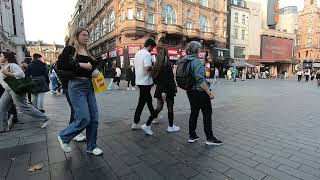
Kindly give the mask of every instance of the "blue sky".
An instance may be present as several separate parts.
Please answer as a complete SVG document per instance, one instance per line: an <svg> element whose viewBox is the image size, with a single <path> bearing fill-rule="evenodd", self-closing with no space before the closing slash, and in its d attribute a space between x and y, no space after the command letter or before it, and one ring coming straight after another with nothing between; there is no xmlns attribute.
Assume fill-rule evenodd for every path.
<svg viewBox="0 0 320 180"><path fill-rule="evenodd" d="M51 44L54 40L57 43L64 44L64 39L66 27L72 13L73 13L75 5L78 0L23 0L23 6L25 25L26 36L27 40L42 40ZM280 0L280 7L291 6L298 6L299 10L303 9L303 4L304 0ZM260 1L266 1L262 0Z"/></svg>

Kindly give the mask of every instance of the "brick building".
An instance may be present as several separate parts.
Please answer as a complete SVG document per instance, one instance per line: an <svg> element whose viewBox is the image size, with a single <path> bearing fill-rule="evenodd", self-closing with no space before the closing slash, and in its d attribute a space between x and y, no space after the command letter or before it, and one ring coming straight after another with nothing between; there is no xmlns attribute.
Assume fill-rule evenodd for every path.
<svg viewBox="0 0 320 180"><path fill-rule="evenodd" d="M186 44L192 40L199 40L203 45L202 52L198 55L203 59L208 59L207 69L210 70L214 61L220 63L225 60L228 53L226 46L227 20L225 0L164 0L160 1L156 0L86 0L79 0L76 6L76 10L69 24L68 30L72 30L77 26L87 27L90 30L91 40L89 47L91 51L96 57L106 59L107 65L107 71L113 64L125 68L132 64L135 53L141 48L146 39L153 38L159 46L168 47L170 59L173 63L181 57L185 55L184 49ZM151 53L156 57L156 51Z"/></svg>
<svg viewBox="0 0 320 180"><path fill-rule="evenodd" d="M303 65L303 68L311 68L314 61L315 62L320 62L320 27L320 11L317 5L317 0L305 0L304 5L304 9L299 13L298 22L299 27L298 31L297 40L297 49L296 56L300 61ZM319 68L320 63L315 63L316 67Z"/></svg>
<svg viewBox="0 0 320 180"><path fill-rule="evenodd" d="M52 44L45 43L42 41L27 41L27 49L31 56L31 58L33 54L37 53L41 55L42 55L43 59L46 64L51 64L55 63L58 58L58 56L62 51L64 47L63 45L58 45L54 43Z"/></svg>

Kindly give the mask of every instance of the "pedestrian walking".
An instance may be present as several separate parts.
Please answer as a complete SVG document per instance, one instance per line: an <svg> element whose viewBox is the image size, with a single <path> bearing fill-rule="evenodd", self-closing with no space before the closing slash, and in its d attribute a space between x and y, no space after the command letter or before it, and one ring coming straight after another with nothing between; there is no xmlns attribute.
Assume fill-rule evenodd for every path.
<svg viewBox="0 0 320 180"><path fill-rule="evenodd" d="M37 85L42 87L38 87L38 89L41 89L46 91L49 89L49 85L50 81L48 75L48 71L46 65L46 64L41 61L42 56L39 54L35 53L34 55L33 53L33 58L32 62L28 65L25 73L26 77L29 77L39 82ZM33 106L34 106L43 113L45 113L44 106L44 98L45 92L36 92L32 93L32 102Z"/></svg>
<svg viewBox="0 0 320 180"><path fill-rule="evenodd" d="M99 73L98 69L99 61L93 58L86 45L89 43L89 30L79 27L74 30L69 45L65 47L58 61L58 69L59 69L73 73L73 78L68 81L68 91L71 103L76 115L75 120L59 133L58 138L61 147L64 152L69 152L72 150L69 142L86 128L87 149L87 153L96 155L96 156L100 155L104 152L97 147L96 140L97 142L97 135L99 114L96 99L92 82L92 78L98 77Z"/></svg>
<svg viewBox="0 0 320 180"><path fill-rule="evenodd" d="M21 68L18 64L14 54L9 52L4 52L0 54L0 63L3 63L3 66L0 72L0 83L5 90L0 99L0 132L4 132L4 131L8 130L7 124L8 120L8 112L14 103L17 106L20 112L27 114L36 120L40 120L40 124L41 128L45 128L48 124L48 119L46 115L41 112L33 106L29 104L27 100L26 93L20 93L18 94L13 91L10 86L6 83L5 79L8 77L13 77L16 79L21 79L25 77L25 74Z"/></svg>
<svg viewBox="0 0 320 180"><path fill-rule="evenodd" d="M158 53L157 59L153 68L152 75L154 84L157 84L156 89L154 95L154 96L157 100L157 107L155 110L155 116L150 116L146 124L142 125L141 127L145 132L146 134L150 135L154 134L153 133L151 129L151 124L154 119L157 118L158 114L162 111L164 103L166 102L167 103L168 115L169 125L167 129L167 132L176 132L180 130L180 127L176 126L173 124L174 114L173 105L174 107L174 98L176 94L177 90L176 83L175 83L173 71L169 61L168 52L168 50L162 47Z"/></svg>
<svg viewBox="0 0 320 180"><path fill-rule="evenodd" d="M304 71L300 70L297 72L298 80L298 82L300 82L302 78L303 72Z"/></svg>
<svg viewBox="0 0 320 180"><path fill-rule="evenodd" d="M319 68L316 72L317 86L318 87L320 87L320 70Z"/></svg>
<svg viewBox="0 0 320 180"><path fill-rule="evenodd" d="M115 74L114 82L116 83L117 87L117 89L120 89L121 73L121 69L118 67L117 66L115 70L116 72L116 76Z"/></svg>
<svg viewBox="0 0 320 180"><path fill-rule="evenodd" d="M220 76L218 68L216 66L214 73L214 79L215 83L217 80L220 84L219 74Z"/></svg>
<svg viewBox="0 0 320 180"><path fill-rule="evenodd" d="M111 76L110 81L108 88L108 90L111 90L113 87L114 82L116 82L116 77L115 79L116 73L116 69L114 65L113 65L110 71L110 78Z"/></svg>
<svg viewBox="0 0 320 180"><path fill-rule="evenodd" d="M306 69L305 74L305 81L308 82L310 77L311 72L310 69Z"/></svg>
<svg viewBox="0 0 320 180"><path fill-rule="evenodd" d="M243 69L242 72L241 77L241 81L245 81L246 79L246 73L247 75L246 69Z"/></svg>
<svg viewBox="0 0 320 180"><path fill-rule="evenodd" d="M52 67L49 71L49 75L51 87L51 91L53 95L57 95L59 91L58 88L59 90L59 79L57 74L56 69L53 68L53 65Z"/></svg>
<svg viewBox="0 0 320 180"><path fill-rule="evenodd" d="M236 82L237 74L238 76L238 71L236 67L233 67L232 72L232 77L234 82Z"/></svg>
<svg viewBox="0 0 320 180"><path fill-rule="evenodd" d="M127 90L135 90L134 85L135 87L135 75L134 68L133 66L129 66L127 69L126 74L127 86ZM130 89L130 85L131 83L131 87Z"/></svg>
<svg viewBox="0 0 320 180"><path fill-rule="evenodd" d="M230 80L232 79L232 72L230 68L227 70L227 79Z"/></svg>
<svg viewBox="0 0 320 180"><path fill-rule="evenodd" d="M153 85L153 80L151 75L152 69L152 57L150 53L156 45L155 41L153 39L149 39L144 43L144 48L138 51L135 56L134 65L135 71L136 83L139 88L139 99L137 107L135 112L134 119L134 123L132 124L132 128L133 130L138 129L140 129L139 123L140 121L141 114L146 103L148 106L148 108L150 112L151 116L156 116L154 108L152 102L152 97L150 92Z"/></svg>
<svg viewBox="0 0 320 180"><path fill-rule="evenodd" d="M187 90L187 94L191 108L191 112L189 120L189 143L193 143L199 140L199 136L197 136L196 131L198 115L201 109L203 116L203 124L206 137L205 145L219 145L223 143L213 136L212 127L212 110L211 99L214 99L214 94L210 91L209 87L209 83L207 81L205 77L205 67L198 58L198 54L201 48L201 44L196 41L191 41L187 46L186 51L187 55L185 59L186 61L190 61L191 65L191 72L195 79L195 83L191 89Z"/></svg>

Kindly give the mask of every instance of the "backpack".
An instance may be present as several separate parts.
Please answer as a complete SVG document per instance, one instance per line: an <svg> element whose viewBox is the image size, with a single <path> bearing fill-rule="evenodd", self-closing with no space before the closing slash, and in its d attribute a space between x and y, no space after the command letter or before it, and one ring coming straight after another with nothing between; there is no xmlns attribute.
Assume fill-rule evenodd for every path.
<svg viewBox="0 0 320 180"><path fill-rule="evenodd" d="M182 60L178 61L177 60L176 66L177 64L176 73L176 81L179 88L186 90L192 89L196 81L195 80L194 75L193 77L192 70L191 61L189 61L185 59Z"/></svg>

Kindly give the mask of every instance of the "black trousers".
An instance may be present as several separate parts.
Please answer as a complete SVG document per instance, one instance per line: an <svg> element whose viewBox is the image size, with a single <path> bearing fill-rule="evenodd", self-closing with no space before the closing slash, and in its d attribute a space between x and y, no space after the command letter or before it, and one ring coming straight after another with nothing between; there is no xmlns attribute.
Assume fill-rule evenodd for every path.
<svg viewBox="0 0 320 180"><path fill-rule="evenodd" d="M207 93L205 91L189 90L187 93L189 101L191 108L191 112L189 120L189 134L190 138L194 138L198 136L197 135L195 131L197 126L197 120L201 109L203 116L203 122L204 130L207 139L211 139L213 138L212 125L212 111L211 100Z"/></svg>
<svg viewBox="0 0 320 180"><path fill-rule="evenodd" d="M138 85L140 91L139 100L135 113L134 117L134 121L136 124L140 122L140 120L141 114L146 103L147 103L148 108L150 112L151 116L155 117L156 115L152 102L152 98L151 94L150 90L151 92L152 85Z"/></svg>
<svg viewBox="0 0 320 180"><path fill-rule="evenodd" d="M173 111L174 99L168 98L166 100L167 105L168 113L169 126L172 127L173 125L174 112ZM156 116L153 116L151 115L148 120L146 124L148 126L150 126L153 120L153 119L157 118L159 113L162 111L164 103L163 99L157 99L157 108L155 109L155 113L154 115Z"/></svg>
<svg viewBox="0 0 320 180"><path fill-rule="evenodd" d="M130 82L131 84L131 86L134 87L135 85L135 84L134 80L128 80L127 83L127 87L130 87Z"/></svg>
<svg viewBox="0 0 320 180"><path fill-rule="evenodd" d="M305 81L309 81L309 75L306 75L305 77Z"/></svg>
<svg viewBox="0 0 320 180"><path fill-rule="evenodd" d="M302 75L298 75L298 82L300 82L302 78Z"/></svg>

